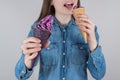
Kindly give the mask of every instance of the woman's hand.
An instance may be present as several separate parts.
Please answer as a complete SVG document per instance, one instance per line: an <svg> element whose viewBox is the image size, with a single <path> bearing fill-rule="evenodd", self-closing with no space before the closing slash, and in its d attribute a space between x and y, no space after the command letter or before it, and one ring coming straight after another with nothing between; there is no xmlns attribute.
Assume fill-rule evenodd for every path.
<svg viewBox="0 0 120 80"><path fill-rule="evenodd" d="M41 45L40 42L42 42L38 39L33 37L30 37L24 40L22 45L21 48L22 49L25 56L24 61L25 64L28 69L32 69L33 66L33 62L38 55L38 51L42 50L41 49Z"/></svg>
<svg viewBox="0 0 120 80"><path fill-rule="evenodd" d="M30 37L24 40L22 45L21 48L22 49L25 56L24 61L25 64L28 69L32 69L32 68L34 64L34 62L38 55L39 55L38 52L41 51L41 46L43 45L40 44L41 40L37 38L33 37ZM49 46L50 42L49 41L43 46L45 47Z"/></svg>
<svg viewBox="0 0 120 80"><path fill-rule="evenodd" d="M95 32L94 28L95 30L95 25L90 19L87 15L78 15L76 19L76 22L80 29L81 30L87 33L87 38L90 50L93 51L94 51L97 46L97 41L95 36ZM81 26L85 26L86 27L81 27Z"/></svg>

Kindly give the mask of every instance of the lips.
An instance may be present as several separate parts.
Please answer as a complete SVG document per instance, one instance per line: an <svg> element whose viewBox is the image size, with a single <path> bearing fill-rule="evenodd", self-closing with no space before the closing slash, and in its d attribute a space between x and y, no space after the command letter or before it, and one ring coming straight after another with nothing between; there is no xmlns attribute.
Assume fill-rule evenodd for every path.
<svg viewBox="0 0 120 80"><path fill-rule="evenodd" d="M66 8L69 10L71 10L73 7L74 3L65 3L64 6Z"/></svg>

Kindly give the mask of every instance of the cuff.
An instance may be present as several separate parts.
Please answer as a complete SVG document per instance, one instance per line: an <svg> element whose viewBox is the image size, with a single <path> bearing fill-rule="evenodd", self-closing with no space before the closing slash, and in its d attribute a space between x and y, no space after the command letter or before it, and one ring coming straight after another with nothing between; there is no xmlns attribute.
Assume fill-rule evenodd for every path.
<svg viewBox="0 0 120 80"><path fill-rule="evenodd" d="M104 58L103 54L101 50L101 46L98 46L94 51L89 54L89 60L88 61L93 63L96 68L99 69L101 66L102 68L102 66L104 63Z"/></svg>
<svg viewBox="0 0 120 80"><path fill-rule="evenodd" d="M24 60L22 66L23 66L22 69L20 77L20 80L23 79L21 80L26 79L29 77L30 77L33 72L32 68L30 71L26 66L25 67Z"/></svg>

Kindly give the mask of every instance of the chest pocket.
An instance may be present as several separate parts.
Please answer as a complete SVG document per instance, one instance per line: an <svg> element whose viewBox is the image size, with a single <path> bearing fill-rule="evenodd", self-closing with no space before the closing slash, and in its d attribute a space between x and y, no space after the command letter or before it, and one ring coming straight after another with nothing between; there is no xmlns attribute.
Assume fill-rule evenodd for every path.
<svg viewBox="0 0 120 80"><path fill-rule="evenodd" d="M48 66L52 66L57 64L57 54L58 50L57 45L56 43L51 43L47 48L43 48L41 51L40 58L41 62L45 67L45 65Z"/></svg>
<svg viewBox="0 0 120 80"><path fill-rule="evenodd" d="M72 60L71 58L71 63L74 64L78 65L85 64L88 58L88 49L86 44L72 44L71 48L72 54L71 56Z"/></svg>

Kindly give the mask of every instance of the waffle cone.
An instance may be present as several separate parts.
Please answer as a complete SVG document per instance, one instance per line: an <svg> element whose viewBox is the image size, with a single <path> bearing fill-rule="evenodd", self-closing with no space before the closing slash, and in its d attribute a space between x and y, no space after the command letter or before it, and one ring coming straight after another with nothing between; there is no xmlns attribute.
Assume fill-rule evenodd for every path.
<svg viewBox="0 0 120 80"><path fill-rule="evenodd" d="M85 10L84 7L80 7L73 10L73 15L76 20L78 14L85 14ZM82 31L81 32L84 39L85 43L87 43L87 36L86 32ZM81 26L84 27L86 26ZM79 22L81 22L80 20Z"/></svg>

